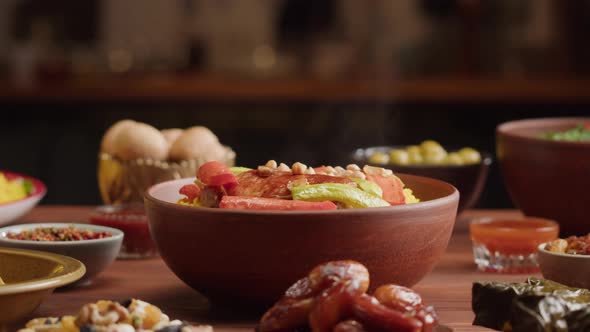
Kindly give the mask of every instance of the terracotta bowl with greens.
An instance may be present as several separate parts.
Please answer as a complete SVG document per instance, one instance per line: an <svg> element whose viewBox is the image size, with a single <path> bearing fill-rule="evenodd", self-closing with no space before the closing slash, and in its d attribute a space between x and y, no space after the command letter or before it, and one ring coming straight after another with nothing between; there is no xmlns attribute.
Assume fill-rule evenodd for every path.
<svg viewBox="0 0 590 332"><path fill-rule="evenodd" d="M590 233L590 206L588 196L590 185L590 118L542 118L507 122L498 126L496 131L497 155L507 189L515 205L527 215L556 220L560 225L560 235L576 235Z"/></svg>

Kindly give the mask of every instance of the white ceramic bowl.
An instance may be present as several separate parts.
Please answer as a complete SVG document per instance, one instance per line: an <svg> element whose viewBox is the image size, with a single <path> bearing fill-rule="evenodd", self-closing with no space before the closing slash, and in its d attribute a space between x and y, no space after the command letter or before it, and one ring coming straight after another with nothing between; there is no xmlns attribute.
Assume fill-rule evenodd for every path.
<svg viewBox="0 0 590 332"><path fill-rule="evenodd" d="M16 225L0 228L0 247L6 247L35 250L55 253L74 258L82 262L86 267L86 273L84 277L77 282L78 285L87 283L90 281L113 262L119 253L124 235L122 231L114 228L88 224L64 223L38 223L34 224L28 224ZM45 228L47 227L64 228L69 226L73 226L78 229L85 230L91 230L99 232L109 232L113 236L100 239L73 241L48 242L8 239L7 233L17 233L26 230L30 230L41 227Z"/></svg>
<svg viewBox="0 0 590 332"><path fill-rule="evenodd" d="M551 252L545 249L546 242L538 246L538 260L541 272L544 278L558 282L567 286L590 289L590 255L576 255Z"/></svg>
<svg viewBox="0 0 590 332"><path fill-rule="evenodd" d="M12 180L20 178L31 181L33 185L33 192L28 196L19 200L0 204L0 226L8 224L16 220L25 214L38 204L39 202L44 196L46 192L46 186L40 181L34 178L9 171L0 170L0 171L7 179Z"/></svg>

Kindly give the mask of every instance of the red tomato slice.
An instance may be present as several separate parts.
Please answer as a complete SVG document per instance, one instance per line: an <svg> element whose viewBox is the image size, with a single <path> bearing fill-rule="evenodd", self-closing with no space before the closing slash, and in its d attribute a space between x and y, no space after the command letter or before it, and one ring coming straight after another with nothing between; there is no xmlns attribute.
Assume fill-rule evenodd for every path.
<svg viewBox="0 0 590 332"><path fill-rule="evenodd" d="M209 183L207 183L208 186L217 187L223 186L224 187L228 190L233 189L238 183L237 178L231 173L226 173L222 174L216 175L210 178Z"/></svg>
<svg viewBox="0 0 590 332"><path fill-rule="evenodd" d="M201 182L207 186L224 186L226 189L235 187L237 183L237 179L230 171L228 167L224 164L218 161L212 161L204 164L198 169L197 173L197 177Z"/></svg>
<svg viewBox="0 0 590 332"><path fill-rule="evenodd" d="M590 122L585 122L583 126L585 130L590 130Z"/></svg>
<svg viewBox="0 0 590 332"><path fill-rule="evenodd" d="M194 184L187 184L180 188L179 193L186 196L186 201L191 202L193 202L195 198L199 196L200 192L201 191L199 187Z"/></svg>
<svg viewBox="0 0 590 332"><path fill-rule="evenodd" d="M273 198L267 198L244 196L223 196L219 205L220 208L229 209L254 210L336 210L337 208L336 204L330 201L314 202L292 200L288 200Z"/></svg>
<svg viewBox="0 0 590 332"><path fill-rule="evenodd" d="M403 191L403 184L400 179L395 176L368 175L367 175L366 174L367 180L375 182L376 184L380 186L383 192L382 198L386 201L393 205L400 205L405 204L405 197Z"/></svg>

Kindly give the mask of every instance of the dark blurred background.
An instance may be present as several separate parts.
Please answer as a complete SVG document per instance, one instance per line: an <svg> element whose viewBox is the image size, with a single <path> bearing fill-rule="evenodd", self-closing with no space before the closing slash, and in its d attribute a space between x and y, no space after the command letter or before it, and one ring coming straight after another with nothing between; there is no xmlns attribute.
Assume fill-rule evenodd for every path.
<svg viewBox="0 0 590 332"><path fill-rule="evenodd" d="M96 175L97 155L101 136L113 122L128 117L161 128L203 125L213 130L223 143L235 149L239 165L254 166L271 159L287 162L303 161L309 164L347 163L350 152L360 146L416 143L429 138L451 146L469 146L494 153L496 124L512 119L536 117L586 115L590 97L590 42L590 0L323 0L85 0L1 0L0 9L0 168L40 177L50 188L43 204L100 204ZM478 207L511 207L496 163L492 170Z"/></svg>

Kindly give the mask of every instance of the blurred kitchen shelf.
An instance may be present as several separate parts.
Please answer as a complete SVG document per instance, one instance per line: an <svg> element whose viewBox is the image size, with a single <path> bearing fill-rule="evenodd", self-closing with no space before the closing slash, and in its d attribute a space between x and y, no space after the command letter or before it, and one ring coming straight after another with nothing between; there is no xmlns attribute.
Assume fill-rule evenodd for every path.
<svg viewBox="0 0 590 332"><path fill-rule="evenodd" d="M357 102L376 102L461 103L496 102L501 103L590 103L590 79L533 80L517 79L428 79L406 80L373 80L351 79L347 80L273 79L264 80L242 79L229 79L201 76L160 76L162 77L124 78L108 78L88 80L75 80L43 84L30 88L17 88L5 81L0 81L0 103L59 103L82 102L192 102L204 101L239 102Z"/></svg>

